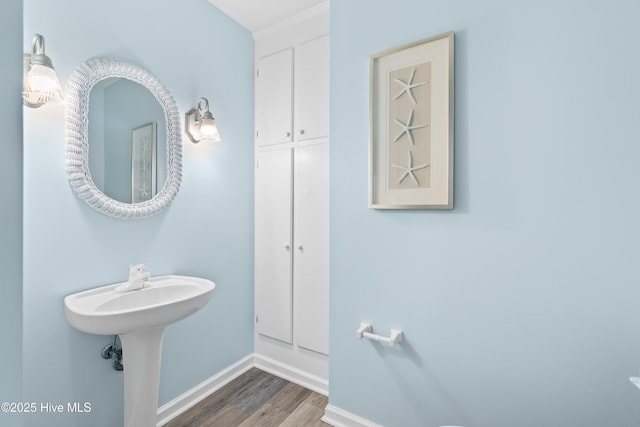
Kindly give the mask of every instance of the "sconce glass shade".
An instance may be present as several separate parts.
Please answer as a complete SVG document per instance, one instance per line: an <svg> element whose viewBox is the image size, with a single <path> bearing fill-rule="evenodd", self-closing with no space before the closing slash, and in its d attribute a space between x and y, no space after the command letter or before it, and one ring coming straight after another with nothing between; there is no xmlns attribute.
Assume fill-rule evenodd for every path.
<svg viewBox="0 0 640 427"><path fill-rule="evenodd" d="M200 135L202 139L211 140L215 142L220 142L220 137L216 122L209 112L206 112L203 117L200 127Z"/></svg>
<svg viewBox="0 0 640 427"><path fill-rule="evenodd" d="M193 143L197 143L203 140L209 140L215 142L220 142L221 138L219 132L216 122L209 110L208 100L204 97L199 99L197 107L190 110L185 114L185 132L189 138Z"/></svg>
<svg viewBox="0 0 640 427"><path fill-rule="evenodd" d="M44 40L43 36L36 34L34 38L32 54L24 54L24 70L23 95L24 105L32 108L36 108L47 103L59 102L63 102L63 92L61 84L56 74L50 58L44 54Z"/></svg>
<svg viewBox="0 0 640 427"><path fill-rule="evenodd" d="M32 65L24 81L24 91L23 96L25 104L30 107L36 108L44 104L52 102L62 102L63 98L61 85L54 70L42 65Z"/></svg>

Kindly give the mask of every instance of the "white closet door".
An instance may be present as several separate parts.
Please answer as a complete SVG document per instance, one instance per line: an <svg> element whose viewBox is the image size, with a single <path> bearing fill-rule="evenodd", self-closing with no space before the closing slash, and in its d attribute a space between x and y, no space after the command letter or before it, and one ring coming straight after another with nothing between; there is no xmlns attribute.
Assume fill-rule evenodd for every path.
<svg viewBox="0 0 640 427"><path fill-rule="evenodd" d="M327 137L328 133L329 107L328 109L329 95L328 48L328 36L322 37L302 44L296 49L295 60L295 115L296 139L300 141L305 140Z"/></svg>
<svg viewBox="0 0 640 427"><path fill-rule="evenodd" d="M328 253L329 233L328 226L329 206L328 173L328 142L298 147L295 149L294 164L294 253L295 317L296 342L299 346L328 355Z"/></svg>
<svg viewBox="0 0 640 427"><path fill-rule="evenodd" d="M255 196L255 301L258 333L280 340L287 343L292 343L292 184L292 150L288 148L256 153Z"/></svg>
<svg viewBox="0 0 640 427"><path fill-rule="evenodd" d="M257 68L255 96L256 132L256 146L265 146L293 141L292 131L293 74L293 49L288 49L278 53L259 59Z"/></svg>

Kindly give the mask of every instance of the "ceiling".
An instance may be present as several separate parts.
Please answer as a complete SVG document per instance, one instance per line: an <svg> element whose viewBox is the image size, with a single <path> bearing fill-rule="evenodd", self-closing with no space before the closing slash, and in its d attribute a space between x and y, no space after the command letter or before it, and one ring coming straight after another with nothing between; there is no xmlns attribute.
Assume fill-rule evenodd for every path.
<svg viewBox="0 0 640 427"><path fill-rule="evenodd" d="M213 4L240 24L252 32L256 32L266 28L295 15L327 1L328 0L208 0Z"/></svg>

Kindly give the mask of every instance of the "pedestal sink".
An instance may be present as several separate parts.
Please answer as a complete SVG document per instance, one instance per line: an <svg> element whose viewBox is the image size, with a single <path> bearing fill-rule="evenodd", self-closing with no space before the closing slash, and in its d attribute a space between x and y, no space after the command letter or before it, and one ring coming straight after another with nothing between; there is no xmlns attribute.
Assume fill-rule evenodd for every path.
<svg viewBox="0 0 640 427"><path fill-rule="evenodd" d="M204 307L210 299L215 286L211 280L186 276L169 275L165 276L152 277L144 288L121 293L115 289L124 283L117 283L69 295L64 300L66 318L72 326L79 330L93 334L110 335L119 335L123 347L124 377L124 427L155 427L157 423L157 407L162 339L165 326L186 317Z"/></svg>

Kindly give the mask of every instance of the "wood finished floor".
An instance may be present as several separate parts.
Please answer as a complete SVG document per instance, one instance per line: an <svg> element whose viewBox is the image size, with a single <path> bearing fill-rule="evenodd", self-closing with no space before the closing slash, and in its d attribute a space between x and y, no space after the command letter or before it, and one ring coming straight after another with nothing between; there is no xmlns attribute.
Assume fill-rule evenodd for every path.
<svg viewBox="0 0 640 427"><path fill-rule="evenodd" d="M255 426L266 427L326 427L330 425L321 421L327 401L326 397L293 383L255 368L253 368L166 424L165 427L251 427Z"/></svg>

